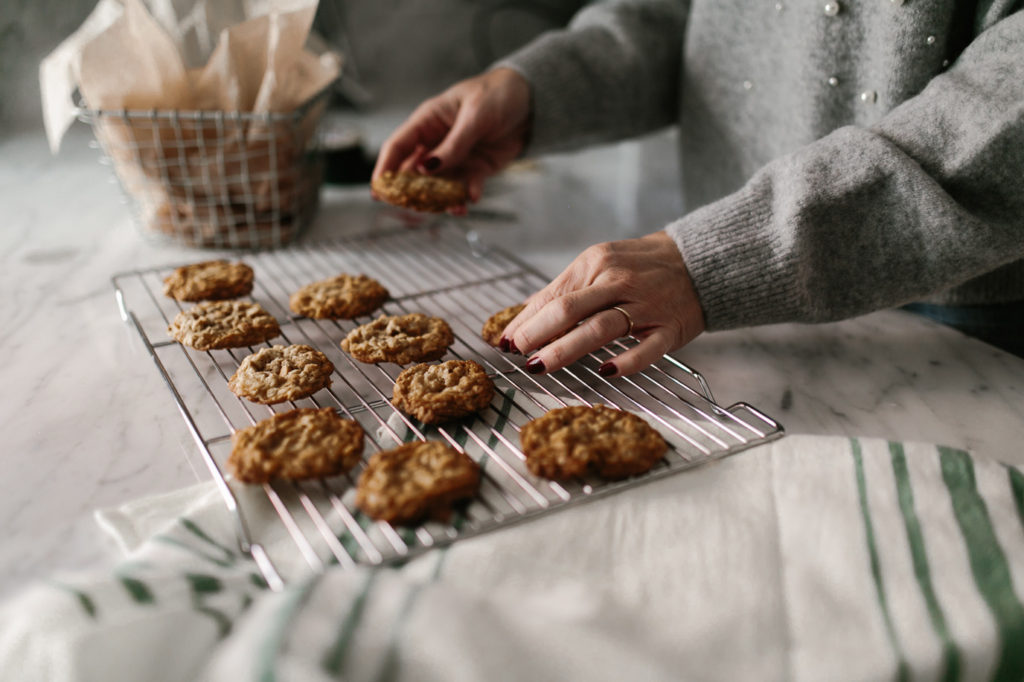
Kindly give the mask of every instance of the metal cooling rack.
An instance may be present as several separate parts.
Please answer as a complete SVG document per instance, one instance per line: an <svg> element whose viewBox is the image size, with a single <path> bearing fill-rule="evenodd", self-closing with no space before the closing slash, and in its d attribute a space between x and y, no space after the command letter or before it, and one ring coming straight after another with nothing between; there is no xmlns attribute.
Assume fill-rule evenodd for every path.
<svg viewBox="0 0 1024 682"><path fill-rule="evenodd" d="M123 319L137 330L166 383L235 521L241 550L253 557L271 588L279 588L292 576L280 566L297 564L305 571L321 571L328 565L380 564L405 559L432 548L612 493L734 453L783 435L781 424L746 403L718 406L703 376L669 355L641 374L608 380L596 372L603 362L635 344L635 339L620 339L571 366L542 377L524 372L525 358L502 353L482 341L479 330L490 314L524 299L548 281L541 274L505 253L483 244L476 233L442 221L431 226L243 255L257 275L251 296L279 320L283 334L271 343L306 343L324 352L336 366L332 385L303 400L272 406L256 405L232 395L226 383L243 358L259 347L201 352L182 346L168 336L167 325L184 305L162 295L162 281L175 266L123 273L112 278ZM447 524L429 522L413 529L370 520L353 506L354 486L366 460L346 475L323 480L246 487L223 473L232 433L282 410L328 406L365 427L369 453L413 439L442 439L480 462L483 472L480 494ZM429 428L393 409L389 401L400 365L359 363L340 350L339 342L351 329L370 320L311 320L289 312L288 295L301 285L340 273L365 273L385 283L394 298L382 307L385 314L421 312L446 318L457 337L448 357L475 359L487 369L498 390L491 406L473 418ZM647 474L614 483L590 478L559 484L530 474L518 445L518 433L523 424L557 406L602 403L641 414L671 445L665 459ZM285 556L274 555L284 545Z"/></svg>

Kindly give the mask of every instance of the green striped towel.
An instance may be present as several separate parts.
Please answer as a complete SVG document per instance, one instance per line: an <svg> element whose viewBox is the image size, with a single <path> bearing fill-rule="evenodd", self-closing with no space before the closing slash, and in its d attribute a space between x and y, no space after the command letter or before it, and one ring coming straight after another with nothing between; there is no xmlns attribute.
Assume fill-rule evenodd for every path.
<svg viewBox="0 0 1024 682"><path fill-rule="evenodd" d="M129 553L112 574L55 576L8 602L0 616L0 679L9 680L439 680L1022 680L1024 670L1024 475L998 463L934 445L866 439L791 436L721 461L425 554L399 567L328 570L274 593L264 588L252 564L236 554L230 520L209 485L100 514Z"/></svg>

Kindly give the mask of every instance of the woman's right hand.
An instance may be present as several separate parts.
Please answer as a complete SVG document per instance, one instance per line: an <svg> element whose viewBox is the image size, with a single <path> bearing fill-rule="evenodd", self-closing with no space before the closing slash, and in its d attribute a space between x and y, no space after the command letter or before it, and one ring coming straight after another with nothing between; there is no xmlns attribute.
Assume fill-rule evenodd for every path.
<svg viewBox="0 0 1024 682"><path fill-rule="evenodd" d="M480 197L484 180L503 168L523 151L528 133L530 106L530 88L525 79L516 71L506 68L498 68L456 84L440 94L422 103L391 135L382 146L373 174L374 180L386 171L416 171L462 178L467 184L469 200L475 203Z"/></svg>

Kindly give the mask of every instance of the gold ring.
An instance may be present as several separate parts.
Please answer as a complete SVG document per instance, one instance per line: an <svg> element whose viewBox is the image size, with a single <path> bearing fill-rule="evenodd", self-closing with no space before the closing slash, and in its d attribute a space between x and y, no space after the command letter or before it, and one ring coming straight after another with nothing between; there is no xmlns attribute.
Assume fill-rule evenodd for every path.
<svg viewBox="0 0 1024 682"><path fill-rule="evenodd" d="M633 319L630 314L621 307L617 306L610 307L610 310L614 310L622 313L625 317L628 324L628 327L626 331L622 336L627 336L631 335L634 327L634 323Z"/></svg>

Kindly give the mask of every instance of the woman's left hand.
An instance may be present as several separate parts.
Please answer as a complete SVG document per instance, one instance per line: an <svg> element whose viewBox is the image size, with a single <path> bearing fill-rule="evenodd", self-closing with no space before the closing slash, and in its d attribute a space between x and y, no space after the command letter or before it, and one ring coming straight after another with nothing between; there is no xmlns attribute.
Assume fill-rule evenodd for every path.
<svg viewBox="0 0 1024 682"><path fill-rule="evenodd" d="M665 354L686 344L704 330L703 313L694 287L676 243L663 231L639 238L599 244L588 248L548 285L528 299L524 310L506 327L501 343L503 349L533 354L525 367L532 373L544 373L560 369L617 338L629 334L641 340L639 344L605 363L598 369L602 376L628 375L642 370Z"/></svg>

